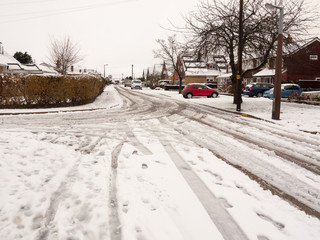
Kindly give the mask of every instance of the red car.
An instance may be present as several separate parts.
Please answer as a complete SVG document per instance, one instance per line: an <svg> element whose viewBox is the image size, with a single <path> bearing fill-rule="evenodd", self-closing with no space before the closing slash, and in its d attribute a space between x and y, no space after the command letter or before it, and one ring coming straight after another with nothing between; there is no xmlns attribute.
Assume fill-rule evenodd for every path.
<svg viewBox="0 0 320 240"><path fill-rule="evenodd" d="M182 91L183 97L186 98L191 98L194 96L206 96L209 98L213 97L214 98L218 97L219 94L217 90L211 88L206 86L206 85L198 83L193 83L186 85Z"/></svg>

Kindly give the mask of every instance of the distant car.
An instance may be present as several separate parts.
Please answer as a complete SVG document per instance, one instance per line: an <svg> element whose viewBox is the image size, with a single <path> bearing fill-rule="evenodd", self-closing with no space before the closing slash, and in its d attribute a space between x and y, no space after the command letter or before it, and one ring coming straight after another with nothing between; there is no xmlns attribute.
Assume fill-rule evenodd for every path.
<svg viewBox="0 0 320 240"><path fill-rule="evenodd" d="M131 85L131 89L138 89L142 90L142 81L140 80L132 80Z"/></svg>
<svg viewBox="0 0 320 240"><path fill-rule="evenodd" d="M191 98L194 96L207 96L208 98L212 97L214 98L218 97L219 94L217 90L211 88L199 83L194 83L186 85L182 91L183 97L186 98Z"/></svg>
<svg viewBox="0 0 320 240"><path fill-rule="evenodd" d="M273 84L267 83L251 83L246 86L243 92L244 95L248 95L250 97L254 97L254 96L258 97L262 97L264 92L268 90L269 90L274 87Z"/></svg>
<svg viewBox="0 0 320 240"><path fill-rule="evenodd" d="M160 80L159 82L158 80L158 85L161 87L163 87L167 85L172 83L172 81L170 80Z"/></svg>
<svg viewBox="0 0 320 240"><path fill-rule="evenodd" d="M281 84L281 97L283 98L287 98L296 93L299 95L303 92L303 91L299 85L297 84ZM263 96L269 98L273 98L273 96L274 88L273 88L269 90L265 92L264 92Z"/></svg>
<svg viewBox="0 0 320 240"><path fill-rule="evenodd" d="M125 79L124 82L124 86L127 87L131 87L131 80L129 79Z"/></svg>

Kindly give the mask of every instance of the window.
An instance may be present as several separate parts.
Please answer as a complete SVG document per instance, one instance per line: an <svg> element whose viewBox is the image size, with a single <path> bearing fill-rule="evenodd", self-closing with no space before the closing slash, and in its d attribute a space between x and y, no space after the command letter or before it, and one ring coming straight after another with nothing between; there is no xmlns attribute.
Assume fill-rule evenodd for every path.
<svg viewBox="0 0 320 240"><path fill-rule="evenodd" d="M208 89L206 86L202 85L198 85L198 88L201 89Z"/></svg>
<svg viewBox="0 0 320 240"><path fill-rule="evenodd" d="M310 60L318 60L318 55L310 55Z"/></svg>
<svg viewBox="0 0 320 240"><path fill-rule="evenodd" d="M191 88L193 89L197 89L197 85L195 84L196 85L192 85Z"/></svg>

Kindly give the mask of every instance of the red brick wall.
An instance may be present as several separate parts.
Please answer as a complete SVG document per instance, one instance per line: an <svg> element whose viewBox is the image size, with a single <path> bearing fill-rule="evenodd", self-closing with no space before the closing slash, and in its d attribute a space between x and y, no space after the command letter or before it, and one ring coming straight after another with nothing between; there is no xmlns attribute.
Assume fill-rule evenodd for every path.
<svg viewBox="0 0 320 240"><path fill-rule="evenodd" d="M290 81L298 82L300 80L313 80L317 77L320 77L320 41L316 40L294 54L290 56L285 59L285 63L287 67L287 80ZM316 55L318 56L318 60L310 60L310 55Z"/></svg>

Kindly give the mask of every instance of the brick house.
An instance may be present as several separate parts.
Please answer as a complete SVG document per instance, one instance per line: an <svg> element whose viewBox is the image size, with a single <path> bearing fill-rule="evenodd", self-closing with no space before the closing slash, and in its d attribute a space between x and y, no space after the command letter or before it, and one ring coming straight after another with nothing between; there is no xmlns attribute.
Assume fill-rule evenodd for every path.
<svg viewBox="0 0 320 240"><path fill-rule="evenodd" d="M292 82L299 83L299 81L312 80L320 79L320 38L316 38L299 48L294 52L283 56L282 77L282 82ZM246 85L249 81L256 82L263 82L274 83L275 71L275 57L269 59L267 64L265 68L257 72L252 74L252 77L246 78L245 83ZM251 67L249 60L245 63L248 64L246 67ZM253 62L258 60L250 60Z"/></svg>
<svg viewBox="0 0 320 240"><path fill-rule="evenodd" d="M177 62L177 67L179 70L182 76L182 82L185 78L185 69L184 64L182 58L178 57ZM178 85L179 85L179 76L176 70L175 70L173 74L173 84ZM183 82L182 83L183 85Z"/></svg>
<svg viewBox="0 0 320 240"><path fill-rule="evenodd" d="M284 65L287 70L286 77L286 81L299 82L299 80L315 80L316 78L320 78L320 38L315 38L310 42L306 44L300 48L296 51L289 55L284 57Z"/></svg>
<svg viewBox="0 0 320 240"><path fill-rule="evenodd" d="M215 56L213 56L211 61L199 59L195 59L194 56L190 56L186 55L181 58L178 58L177 64L179 68L182 73L183 79L183 85L191 83L209 83L217 86L217 77L225 72L226 61L222 62L217 60ZM174 80L174 84L179 85L179 77L176 71L175 71L173 76ZM223 67L224 67L221 72L221 67L222 66L218 65L222 63ZM218 57L221 58L221 56Z"/></svg>

